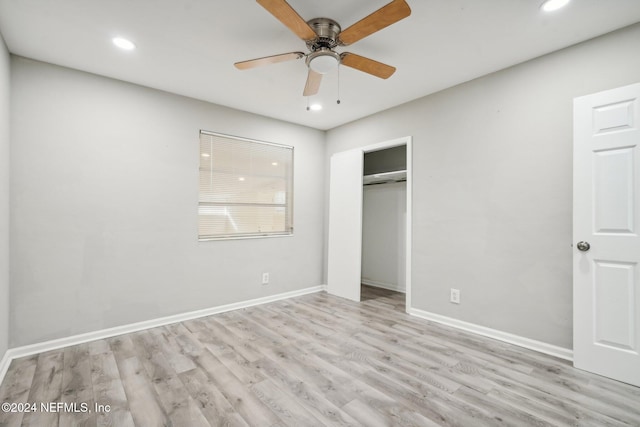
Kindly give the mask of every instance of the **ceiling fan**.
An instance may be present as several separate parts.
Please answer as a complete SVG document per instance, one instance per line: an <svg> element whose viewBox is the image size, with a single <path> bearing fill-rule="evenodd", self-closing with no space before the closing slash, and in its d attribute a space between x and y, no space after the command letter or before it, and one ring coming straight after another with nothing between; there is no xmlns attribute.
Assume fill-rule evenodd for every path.
<svg viewBox="0 0 640 427"><path fill-rule="evenodd" d="M344 30L340 26L336 21L328 18L316 18L306 21L284 0L257 0L257 2L305 42L310 52L293 52L259 58L235 63L235 67L242 70L275 63L304 58L309 70L303 96L309 96L314 95L318 92L323 75L334 69L340 64L350 67L383 79L389 78L395 71L395 67L361 56L348 52L338 53L334 49L339 46L347 46L403 19L411 14L411 9L405 0L394 0Z"/></svg>

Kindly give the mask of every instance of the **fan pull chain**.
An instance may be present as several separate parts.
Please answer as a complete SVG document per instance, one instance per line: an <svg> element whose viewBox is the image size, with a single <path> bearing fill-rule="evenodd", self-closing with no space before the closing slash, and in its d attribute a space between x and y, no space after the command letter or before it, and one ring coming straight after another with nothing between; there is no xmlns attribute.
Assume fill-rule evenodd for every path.
<svg viewBox="0 0 640 427"><path fill-rule="evenodd" d="M341 103L340 98L340 64L338 64L337 69L337 89L338 95L336 103L339 105Z"/></svg>
<svg viewBox="0 0 640 427"><path fill-rule="evenodd" d="M310 97L308 96L305 98L307 99L307 103L306 110L309 111L310 111L310 106L309 101Z"/></svg>

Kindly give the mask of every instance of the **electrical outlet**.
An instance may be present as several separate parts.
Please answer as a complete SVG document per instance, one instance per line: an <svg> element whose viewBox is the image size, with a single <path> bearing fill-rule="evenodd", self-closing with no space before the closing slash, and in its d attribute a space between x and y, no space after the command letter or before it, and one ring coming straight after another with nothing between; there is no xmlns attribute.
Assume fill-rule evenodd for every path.
<svg viewBox="0 0 640 427"><path fill-rule="evenodd" d="M460 290L452 288L451 287L450 294L450 301L451 303L460 304Z"/></svg>
<svg viewBox="0 0 640 427"><path fill-rule="evenodd" d="M265 285L269 284L269 273L263 273L262 276L262 284Z"/></svg>

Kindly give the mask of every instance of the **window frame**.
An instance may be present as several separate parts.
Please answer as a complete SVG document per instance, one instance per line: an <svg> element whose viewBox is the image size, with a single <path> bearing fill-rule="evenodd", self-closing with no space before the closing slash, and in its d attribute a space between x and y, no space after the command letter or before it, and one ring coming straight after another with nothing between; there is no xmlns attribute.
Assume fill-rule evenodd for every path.
<svg viewBox="0 0 640 427"><path fill-rule="evenodd" d="M294 188L295 154L295 147L293 146L255 139L209 131L201 129L199 133L198 174L198 225L197 235L199 242L225 240L258 239L265 238L288 237L294 236ZM287 201L282 207L288 211L284 216L289 218L288 224L285 220L285 230L276 232L266 232L244 233L217 235L200 235L200 210L203 205L201 200L202 194L200 183L202 171L200 166L203 153L202 146L202 139L203 135L213 137L223 138L229 140L236 140L245 143L260 144L290 150L290 173L285 186L287 189L285 192ZM237 203L228 203L232 206L241 206L244 204L235 202ZM269 206L274 204L263 203L264 206ZM255 206L260 206L260 203L256 203ZM258 176L256 175L246 175L249 176Z"/></svg>

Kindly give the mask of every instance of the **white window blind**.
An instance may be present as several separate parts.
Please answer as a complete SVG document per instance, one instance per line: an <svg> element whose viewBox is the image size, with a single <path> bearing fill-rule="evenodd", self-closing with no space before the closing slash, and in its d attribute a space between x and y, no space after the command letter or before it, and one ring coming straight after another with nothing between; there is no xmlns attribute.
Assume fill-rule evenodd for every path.
<svg viewBox="0 0 640 427"><path fill-rule="evenodd" d="M208 132L200 131L199 203L198 212L199 240L261 236L288 235L293 233L293 147L257 141Z"/></svg>

